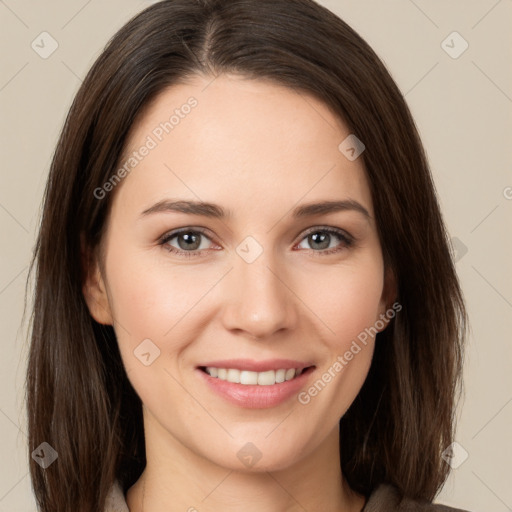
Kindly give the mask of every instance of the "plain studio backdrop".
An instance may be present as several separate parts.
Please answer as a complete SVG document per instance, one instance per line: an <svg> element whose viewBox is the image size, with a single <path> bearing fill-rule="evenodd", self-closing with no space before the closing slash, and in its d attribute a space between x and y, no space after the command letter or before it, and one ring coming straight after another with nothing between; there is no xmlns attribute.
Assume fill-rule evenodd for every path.
<svg viewBox="0 0 512 512"><path fill-rule="evenodd" d="M475 511L500 512L512 510L512 385L510 333L512 329L512 164L511 160L512 122L512 0L386 0L321 0L323 4L351 25L373 48L384 61L407 100L427 150L446 224L451 236L471 324L466 352L464 401L459 406L454 469L437 501ZM27 350L26 325L21 325L25 281L39 219L39 207L54 147L71 101L82 80L108 39L134 14L152 2L139 0L55 0L37 3L27 0L0 0L2 63L0 70L0 95L2 158L0 176L0 307L2 347L0 364L0 511L35 511L28 472L25 417L23 395Z"/></svg>

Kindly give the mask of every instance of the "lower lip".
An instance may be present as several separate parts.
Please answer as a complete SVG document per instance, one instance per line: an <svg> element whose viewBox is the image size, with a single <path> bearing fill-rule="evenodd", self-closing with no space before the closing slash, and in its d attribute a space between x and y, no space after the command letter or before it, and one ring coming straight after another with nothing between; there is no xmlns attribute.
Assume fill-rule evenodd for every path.
<svg viewBox="0 0 512 512"><path fill-rule="evenodd" d="M213 391L231 403L241 407L254 409L261 408L270 408L279 405L298 393L305 384L315 367L310 367L297 377L285 382L272 385L245 385L226 381L211 376L201 369L195 369Z"/></svg>

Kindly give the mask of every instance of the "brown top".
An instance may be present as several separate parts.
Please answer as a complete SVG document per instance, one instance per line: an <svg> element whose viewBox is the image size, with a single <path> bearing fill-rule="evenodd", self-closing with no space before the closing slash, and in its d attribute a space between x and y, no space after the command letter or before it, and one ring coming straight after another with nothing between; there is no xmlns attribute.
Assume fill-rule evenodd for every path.
<svg viewBox="0 0 512 512"><path fill-rule="evenodd" d="M401 498L399 491L394 486L382 484L374 490L365 506L361 512L468 512L468 511L439 504L435 504L424 501L420 501Z"/></svg>
<svg viewBox="0 0 512 512"><path fill-rule="evenodd" d="M373 491L366 504L361 512L469 512L461 509L457 509L443 505L400 498L399 490L389 485L383 484ZM119 482L116 480L109 493L104 512L129 512L125 497Z"/></svg>

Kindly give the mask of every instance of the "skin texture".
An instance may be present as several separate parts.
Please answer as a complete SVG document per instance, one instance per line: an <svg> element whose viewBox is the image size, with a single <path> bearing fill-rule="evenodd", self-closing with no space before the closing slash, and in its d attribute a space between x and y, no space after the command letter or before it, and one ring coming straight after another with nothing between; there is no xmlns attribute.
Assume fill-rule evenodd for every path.
<svg viewBox="0 0 512 512"><path fill-rule="evenodd" d="M279 357L312 362L316 367L303 389L312 385L349 347L358 334L375 323L390 306L390 285L386 276L362 157L350 162L337 147L351 132L324 104L310 96L261 80L250 80L234 75L221 75L212 81L212 77L196 77L161 93L132 128L126 153L139 149L153 130L193 95L199 104L117 185L102 247L103 258L92 265L84 289L91 314L100 323L114 325L127 375L143 402L147 465L140 479L128 491L127 500L131 512L142 510L143 487L145 483L144 510L248 511L358 511L365 499L351 491L342 477L339 460L338 422L356 396L366 378L375 344L373 339L305 406L294 396L276 407L251 409L233 405L211 391L198 376L196 367L209 360L243 358L260 361ZM232 212L232 216L222 220L184 213L166 212L140 214L164 198L213 202ZM163 234L185 227L207 229L196 256L175 255L158 242ZM291 217L292 209L309 202L355 200L368 210L370 218L352 209L297 219ZM333 234L327 250L308 240L308 229L339 228L356 239L350 247ZM134 354L135 348L148 338L160 349L160 355L147 367ZM248 264L235 250L250 235L264 250L256 260ZM261 452L261 459L250 468L243 465L236 453L249 441ZM166 244L185 251L177 236ZM335 254L320 254L335 247L342 249Z"/></svg>

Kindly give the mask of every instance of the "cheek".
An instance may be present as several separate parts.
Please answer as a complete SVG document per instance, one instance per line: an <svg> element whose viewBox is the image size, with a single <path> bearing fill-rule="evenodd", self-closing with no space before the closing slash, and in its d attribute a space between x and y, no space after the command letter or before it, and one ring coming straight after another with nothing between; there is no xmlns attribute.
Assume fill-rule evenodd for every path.
<svg viewBox="0 0 512 512"><path fill-rule="evenodd" d="M309 307L321 321L320 326L325 335L323 339L326 357L323 362L318 384L306 392L303 403L320 393L324 386L330 389L318 400L318 405L327 402L332 409L334 419L343 414L357 394L367 375L371 363L374 347L375 323L379 318L383 288L383 263L375 254L370 251L349 263L317 272L310 281L316 283L314 288L309 287L309 294L304 287L303 293Z"/></svg>
<svg viewBox="0 0 512 512"><path fill-rule="evenodd" d="M306 303L308 307L322 322L328 334L327 338L340 350L367 328L374 325L379 316L383 289L383 269L379 261L375 259L358 265L347 265L334 267L327 269L322 269L310 276L308 280L302 280L301 289L298 293Z"/></svg>
<svg viewBox="0 0 512 512"><path fill-rule="evenodd" d="M332 269L328 272L320 273L314 281L316 292L308 295L308 305L320 320L322 332L326 333L322 340L324 345L324 357L316 380L299 394L298 401L310 411L317 411L325 420L326 424L335 424L347 410L359 392L367 376L371 364L374 347L374 333L372 329L379 317L383 283L382 268L376 259L372 264Z"/></svg>
<svg viewBox="0 0 512 512"><path fill-rule="evenodd" d="M208 270L206 265L173 265L165 263L165 256L158 252L164 249L156 248L151 254L140 251L120 250L116 251L114 239L107 263L108 284L111 296L111 307L117 325L116 332L122 348L133 350L143 339L152 339L164 351L171 354L180 349L181 340L187 339L184 330L188 327L189 314L219 279L219 270L214 271ZM181 336L172 335L179 331ZM122 246L120 241L118 247Z"/></svg>

